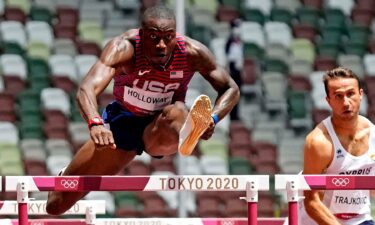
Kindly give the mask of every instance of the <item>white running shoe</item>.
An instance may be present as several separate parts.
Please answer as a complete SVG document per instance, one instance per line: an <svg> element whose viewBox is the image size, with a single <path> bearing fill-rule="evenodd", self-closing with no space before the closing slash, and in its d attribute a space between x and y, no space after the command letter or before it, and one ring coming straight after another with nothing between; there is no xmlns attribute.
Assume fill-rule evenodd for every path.
<svg viewBox="0 0 375 225"><path fill-rule="evenodd" d="M58 174L58 176L63 176L63 174L65 171L66 170L67 166L66 166L62 168Z"/></svg>

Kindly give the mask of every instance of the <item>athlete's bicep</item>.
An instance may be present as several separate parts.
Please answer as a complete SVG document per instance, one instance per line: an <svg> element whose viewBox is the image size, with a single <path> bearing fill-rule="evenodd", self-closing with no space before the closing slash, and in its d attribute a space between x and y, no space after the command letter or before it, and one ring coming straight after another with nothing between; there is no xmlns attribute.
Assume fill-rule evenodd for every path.
<svg viewBox="0 0 375 225"><path fill-rule="evenodd" d="M303 174L322 174L327 168L331 162L332 158L332 154L331 150L330 143L324 136L317 127L314 131L307 136L304 147L304 153ZM322 192L318 191L305 191L304 194L305 198L304 202L307 209L317 207L314 205L320 205L320 200L322 197Z"/></svg>
<svg viewBox="0 0 375 225"><path fill-rule="evenodd" d="M96 95L100 94L104 90L111 80L115 74L117 67L121 65L125 65L129 63L132 59L134 49L130 42L123 37L124 36L119 36L110 41L104 48L100 57L94 65L92 66L83 80L81 86L86 88L93 89Z"/></svg>
<svg viewBox="0 0 375 225"><path fill-rule="evenodd" d="M98 60L91 68L87 74L82 81L81 86L83 88L90 89L94 90L96 96L100 94L108 85L113 77L115 72L115 68L110 66L105 65L101 60Z"/></svg>

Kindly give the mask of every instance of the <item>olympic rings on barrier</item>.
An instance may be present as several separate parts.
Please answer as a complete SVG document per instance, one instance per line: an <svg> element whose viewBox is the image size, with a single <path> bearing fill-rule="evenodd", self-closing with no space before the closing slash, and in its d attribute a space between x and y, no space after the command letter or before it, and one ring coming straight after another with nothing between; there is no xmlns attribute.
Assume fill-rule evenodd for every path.
<svg viewBox="0 0 375 225"><path fill-rule="evenodd" d="M337 186L338 187L344 187L348 185L350 181L349 178L333 178L331 181L333 185Z"/></svg>
<svg viewBox="0 0 375 225"><path fill-rule="evenodd" d="M75 189L78 185L79 181L78 183L78 180L68 180L62 179L60 182L63 187L67 189Z"/></svg>

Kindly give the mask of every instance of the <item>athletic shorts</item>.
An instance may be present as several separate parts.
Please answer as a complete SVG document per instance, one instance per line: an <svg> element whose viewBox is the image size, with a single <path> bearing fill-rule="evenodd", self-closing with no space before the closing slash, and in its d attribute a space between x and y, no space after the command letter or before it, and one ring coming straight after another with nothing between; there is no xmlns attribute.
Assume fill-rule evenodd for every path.
<svg viewBox="0 0 375 225"><path fill-rule="evenodd" d="M107 106L102 113L102 117L107 127L109 127L113 134L114 140L117 148L121 149L125 151L136 151L138 155L141 155L145 149L143 138L143 133L146 127L153 121L156 116L136 116L131 113L118 103L119 102L114 101Z"/></svg>

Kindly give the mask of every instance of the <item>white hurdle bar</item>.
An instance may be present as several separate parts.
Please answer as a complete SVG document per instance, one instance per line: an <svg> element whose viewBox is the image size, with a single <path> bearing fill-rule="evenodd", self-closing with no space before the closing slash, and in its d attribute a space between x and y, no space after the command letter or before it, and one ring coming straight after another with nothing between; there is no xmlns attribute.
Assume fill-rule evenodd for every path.
<svg viewBox="0 0 375 225"><path fill-rule="evenodd" d="M94 191L246 191L246 197L241 197L247 202L248 210L248 225L257 225L257 213L258 191L264 191L269 190L269 175L228 175L214 176L208 175L186 176L160 176L5 176L4 183L5 191L17 191L17 197L19 216L19 225L28 225L28 192L53 191L71 192Z"/></svg>
<svg viewBox="0 0 375 225"><path fill-rule="evenodd" d="M298 225L298 202L300 198L298 195L299 190L375 190L375 176L363 175L358 176L354 175L275 175L275 190L286 190L287 192L289 217L289 225Z"/></svg>

